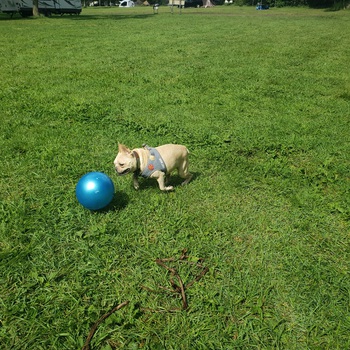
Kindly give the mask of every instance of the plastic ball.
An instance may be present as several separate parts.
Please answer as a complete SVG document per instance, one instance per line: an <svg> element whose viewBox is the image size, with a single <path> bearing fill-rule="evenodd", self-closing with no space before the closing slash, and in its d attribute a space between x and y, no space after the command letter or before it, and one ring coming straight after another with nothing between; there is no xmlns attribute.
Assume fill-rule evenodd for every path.
<svg viewBox="0 0 350 350"><path fill-rule="evenodd" d="M106 174L99 172L90 172L81 177L77 184L76 189L76 196L80 204L81 204L86 208L92 210L97 210L101 209L105 207L112 201L114 194L114 185L112 181Z"/></svg>

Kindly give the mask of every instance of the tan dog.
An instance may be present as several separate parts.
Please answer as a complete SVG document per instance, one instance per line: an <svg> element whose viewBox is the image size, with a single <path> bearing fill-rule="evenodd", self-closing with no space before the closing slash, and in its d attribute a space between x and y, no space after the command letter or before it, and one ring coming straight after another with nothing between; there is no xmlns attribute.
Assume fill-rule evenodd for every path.
<svg viewBox="0 0 350 350"><path fill-rule="evenodd" d="M181 184L183 185L188 184L192 177L192 175L188 170L188 155L189 153L186 147L182 145L170 144L164 145L154 148L143 145L143 148L139 148L131 150L122 144L118 144L118 153L114 161L114 165L117 173L120 175L124 175L133 172L133 184L135 189L139 189L138 175L147 178L156 178L159 184L159 188L163 191L169 191L173 190L173 186L168 186L166 185L171 173L175 170L177 170L180 177L186 180Z"/></svg>

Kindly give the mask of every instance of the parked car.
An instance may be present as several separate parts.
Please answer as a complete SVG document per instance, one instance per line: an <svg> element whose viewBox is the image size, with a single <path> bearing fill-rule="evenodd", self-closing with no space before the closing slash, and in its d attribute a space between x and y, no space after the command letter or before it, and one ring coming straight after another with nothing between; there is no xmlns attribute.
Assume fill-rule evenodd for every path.
<svg viewBox="0 0 350 350"><path fill-rule="evenodd" d="M269 9L269 5L268 4L264 4L259 2L256 7L257 10L265 10Z"/></svg>
<svg viewBox="0 0 350 350"><path fill-rule="evenodd" d="M120 2L119 7L134 7L135 5L135 3L133 1L129 0L124 0Z"/></svg>
<svg viewBox="0 0 350 350"><path fill-rule="evenodd" d="M201 0L185 0L185 6L184 6L185 8L190 7L199 7L203 6L203 1Z"/></svg>
<svg viewBox="0 0 350 350"><path fill-rule="evenodd" d="M201 0L169 0L168 6L173 6L180 7L180 3L182 8L185 7L199 7L203 6L203 1Z"/></svg>

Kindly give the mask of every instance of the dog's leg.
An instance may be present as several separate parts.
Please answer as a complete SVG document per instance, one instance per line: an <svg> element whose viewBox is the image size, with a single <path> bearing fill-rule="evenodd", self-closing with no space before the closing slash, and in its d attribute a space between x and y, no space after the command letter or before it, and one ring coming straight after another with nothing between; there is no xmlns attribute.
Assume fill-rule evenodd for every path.
<svg viewBox="0 0 350 350"><path fill-rule="evenodd" d="M181 185L187 185L189 183L193 176L192 174L188 173L187 178L186 176L185 181L183 181Z"/></svg>
<svg viewBox="0 0 350 350"><path fill-rule="evenodd" d="M182 185L187 185L190 181L193 176L188 170L188 166L189 164L187 158L182 165L182 166L178 168L178 172L180 177L184 179L185 179L182 183Z"/></svg>
<svg viewBox="0 0 350 350"><path fill-rule="evenodd" d="M159 185L160 190L165 191L171 191L173 190L173 186L166 186L165 183L165 179L166 177L164 172L158 171L154 173L153 172L152 177L156 177Z"/></svg>
<svg viewBox="0 0 350 350"><path fill-rule="evenodd" d="M170 174L166 174L165 177L165 185L166 187L169 183L170 178Z"/></svg>
<svg viewBox="0 0 350 350"><path fill-rule="evenodd" d="M139 189L138 175L135 173L133 173L133 185L136 191L137 190Z"/></svg>

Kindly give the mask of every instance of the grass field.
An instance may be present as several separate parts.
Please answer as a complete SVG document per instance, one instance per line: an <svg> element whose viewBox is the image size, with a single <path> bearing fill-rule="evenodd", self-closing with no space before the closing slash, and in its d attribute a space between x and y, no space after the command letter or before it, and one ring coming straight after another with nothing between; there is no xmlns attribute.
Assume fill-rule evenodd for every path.
<svg viewBox="0 0 350 350"><path fill-rule="evenodd" d="M0 349L81 349L92 325L115 305L128 300L129 304L116 312L100 325L91 343L91 349L350 349L350 285L349 272L350 250L350 195L349 191L350 153L350 30L349 11L332 12L299 8L262 11L231 6L208 9L184 9L181 15L162 6L156 16L150 8L86 8L79 17L27 18L0 16L0 131L1 162L0 199ZM130 177L116 177L113 166L118 141L134 148L144 144L182 143L189 148L193 181L184 188L174 175L175 192L161 194L154 180L141 180L141 190L134 191ZM103 171L112 178L116 188L115 198L109 207L99 212L91 212L80 206L75 197L75 186L79 178L88 171ZM181 298L159 287L170 287L168 272L154 261L158 258L179 257L186 247L189 261L168 262L187 284L199 273L195 265L199 261L210 270L186 291L188 310L181 310Z"/></svg>

